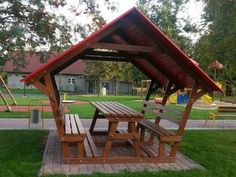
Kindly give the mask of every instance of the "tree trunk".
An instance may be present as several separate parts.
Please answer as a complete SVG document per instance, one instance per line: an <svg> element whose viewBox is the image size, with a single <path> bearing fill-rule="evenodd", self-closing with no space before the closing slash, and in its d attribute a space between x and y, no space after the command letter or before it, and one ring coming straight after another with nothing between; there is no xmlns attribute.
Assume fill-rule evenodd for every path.
<svg viewBox="0 0 236 177"><path fill-rule="evenodd" d="M119 80L115 80L115 96L118 96L118 90L119 84Z"/></svg>
<svg viewBox="0 0 236 177"><path fill-rule="evenodd" d="M101 77L99 77L99 79L97 81L97 95L100 96L101 84Z"/></svg>

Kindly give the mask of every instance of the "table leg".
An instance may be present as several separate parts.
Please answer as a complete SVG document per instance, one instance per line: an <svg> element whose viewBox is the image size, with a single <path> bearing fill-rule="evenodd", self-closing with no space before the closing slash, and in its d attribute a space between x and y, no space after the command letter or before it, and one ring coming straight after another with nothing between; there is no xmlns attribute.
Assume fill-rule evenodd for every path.
<svg viewBox="0 0 236 177"><path fill-rule="evenodd" d="M98 117L99 111L97 108L95 111L95 113L90 127L89 131L92 135L94 132L94 128Z"/></svg>
<svg viewBox="0 0 236 177"><path fill-rule="evenodd" d="M133 140L135 153L136 157L140 157L141 155L139 141L138 134L135 126L135 122L129 122L128 125L128 132L131 133L135 133L137 137L134 139Z"/></svg>
<svg viewBox="0 0 236 177"><path fill-rule="evenodd" d="M109 127L108 138L104 148L103 155L103 157L109 157L109 153L112 145L113 135L114 133L115 135L117 128L118 124L119 123L115 121L113 122L109 122Z"/></svg>

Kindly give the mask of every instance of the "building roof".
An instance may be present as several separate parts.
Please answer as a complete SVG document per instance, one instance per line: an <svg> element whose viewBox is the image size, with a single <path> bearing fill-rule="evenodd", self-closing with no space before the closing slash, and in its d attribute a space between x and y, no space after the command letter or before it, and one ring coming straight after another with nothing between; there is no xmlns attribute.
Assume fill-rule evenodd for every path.
<svg viewBox="0 0 236 177"><path fill-rule="evenodd" d="M79 59L107 60L118 61L123 61L130 62L134 65L150 78L155 81L158 81L164 84L170 81L174 84L180 87L192 87L196 81L202 88L208 92L217 91L223 92L207 74L181 50L165 35L144 15L135 7L125 13L80 42L62 53L23 79L28 85L38 81L48 73L54 74L60 71Z"/></svg>
<svg viewBox="0 0 236 177"><path fill-rule="evenodd" d="M35 53L31 54L30 52L26 51L24 55L25 55L25 57L26 63L27 63L25 68L19 68L16 72L13 62L15 61L11 60L8 60L5 64L3 68L4 71L7 72L14 72L27 74L31 73L44 65L44 63L41 63L40 60L40 56ZM85 72L86 66L84 61L83 60L79 60L77 61L63 70L62 69L61 74L73 74L77 75L81 74L85 74ZM52 58L56 56L53 54L48 57ZM50 63L50 60L49 61Z"/></svg>

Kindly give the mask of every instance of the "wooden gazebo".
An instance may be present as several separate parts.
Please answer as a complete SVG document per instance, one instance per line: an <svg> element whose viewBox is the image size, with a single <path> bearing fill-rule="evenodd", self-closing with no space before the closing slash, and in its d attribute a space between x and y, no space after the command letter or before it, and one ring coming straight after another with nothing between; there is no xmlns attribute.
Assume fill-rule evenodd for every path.
<svg viewBox="0 0 236 177"><path fill-rule="evenodd" d="M100 163L155 162L172 162L175 160L177 149L182 138L193 102L206 93L216 91L223 92L207 74L169 39L145 16L136 8L133 8L128 11L113 21L103 27L91 35L54 58L34 72L25 77L23 81L28 85L32 84L48 96L51 104L60 140L65 162L70 163ZM114 122L120 120L127 120L123 117L121 118L116 114L109 114L102 104L96 103L92 103L97 109L92 127L89 131L83 129L78 116L64 115L58 90L55 80L54 75L80 59L83 60L98 60L124 62L130 62L150 78L151 82L146 98L147 102L152 92L161 87L165 86L165 94L161 103L158 107L157 119L154 123L143 118L141 115L137 114L138 121L129 122L128 134L117 134L114 127L118 126ZM108 142L106 144L107 150L111 147L113 137L131 139L136 153L135 157L110 157L108 150L100 156L95 150L94 144L91 141L91 136L94 133L92 129L97 118L109 116L110 125L109 130L114 132L109 132ZM191 88L191 92L188 102L184 111L181 115L181 120L177 122L179 126L177 131L173 133L159 125L161 114L167 111L172 111L165 107L167 99L170 95L178 90L185 88ZM151 129L151 136L145 146L152 145L154 136L157 135L159 140L158 147L158 152L156 156L152 155L147 149L143 148L138 150L144 140L145 129ZM118 104L108 104L116 111L127 111L125 115L129 116L128 113L135 114L130 110L125 108ZM77 148L77 157L70 156L69 146L75 144ZM165 144L169 144L171 149L168 155L165 152ZM69 120L78 123L75 125L65 125ZM137 127L141 129L140 134L136 135L135 132ZM87 148L91 149L92 154L87 153ZM144 109L150 103L144 102ZM141 150L145 151L146 155L142 156ZM73 131L75 127L76 132L68 133L69 130ZM99 114L99 111L104 113L104 115ZM142 114L147 110L143 109Z"/></svg>

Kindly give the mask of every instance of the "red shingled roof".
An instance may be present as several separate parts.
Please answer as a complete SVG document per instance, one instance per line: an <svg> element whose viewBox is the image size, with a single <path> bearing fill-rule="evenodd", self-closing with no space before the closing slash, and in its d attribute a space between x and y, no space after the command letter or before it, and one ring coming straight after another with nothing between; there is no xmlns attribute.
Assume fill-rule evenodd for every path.
<svg viewBox="0 0 236 177"><path fill-rule="evenodd" d="M195 82L199 83L202 88L208 92L217 91L223 92L209 76L165 35L144 15L136 8L134 7L116 19L101 28L97 31L74 46L65 51L37 70L23 79L27 84L31 84L39 80L48 73L55 73L60 71L79 59L90 59L92 54L93 59L103 60L107 53L100 58L101 52L94 51L94 49L105 49L116 50L119 54L120 56L124 55L124 58L114 58L110 57L110 60L121 60L130 62L138 68L151 79L165 84L168 80L180 87L192 87ZM117 53L113 53L113 57Z"/></svg>
<svg viewBox="0 0 236 177"><path fill-rule="evenodd" d="M19 68L16 72L13 64L13 60L8 60L5 64L3 68L4 71L7 72L14 72L28 74L36 70L44 65L44 63L41 63L40 60L40 56L35 53L33 54L29 54L31 53L26 51L25 54L25 59L28 64L27 64L25 68ZM62 69L61 74L76 74L74 75L84 74L85 72L86 66L84 61L83 60L79 60L77 61L63 70ZM50 58L56 57L55 56L55 55L51 55ZM48 63L50 61L49 59Z"/></svg>

